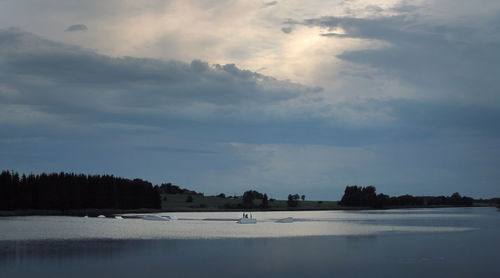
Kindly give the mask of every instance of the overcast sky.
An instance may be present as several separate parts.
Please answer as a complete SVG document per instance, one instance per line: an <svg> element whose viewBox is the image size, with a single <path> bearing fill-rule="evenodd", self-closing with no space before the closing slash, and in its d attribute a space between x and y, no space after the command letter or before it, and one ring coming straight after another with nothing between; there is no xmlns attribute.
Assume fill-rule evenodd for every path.
<svg viewBox="0 0 500 278"><path fill-rule="evenodd" d="M500 196L500 2L496 0L467 1L463 0L406 1L310 0L257 1L251 0L174 0L170 1L100 0L0 0L0 168L33 173L67 171L143 178L156 183L170 182L206 193L240 194L246 189L257 189L277 198L285 198L288 193L305 194L308 199L340 199L347 184L374 185L381 192L392 195L450 195L455 192L475 197Z"/></svg>

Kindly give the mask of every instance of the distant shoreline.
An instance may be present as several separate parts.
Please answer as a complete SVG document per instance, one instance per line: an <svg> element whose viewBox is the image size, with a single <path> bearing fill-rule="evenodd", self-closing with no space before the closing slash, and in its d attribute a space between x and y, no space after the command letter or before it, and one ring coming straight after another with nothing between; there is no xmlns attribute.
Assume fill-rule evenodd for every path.
<svg viewBox="0 0 500 278"><path fill-rule="evenodd" d="M60 172L62 173L20 174L13 171L3 170L0 174L0 216L60 215L85 216L112 215L169 212L216 212L231 211L235 212L246 211L316 211L339 210L351 211L362 210L376 210L481 206L497 206L500 202L500 198L479 199L463 196L456 192L449 196L414 196L410 195L392 196L376 192L375 186L347 185L340 201L306 200L306 195L289 194L286 200L278 200L255 190L247 190L240 196L227 196L223 193L206 196L202 193L191 190L169 183L154 185L146 180L121 178L110 175L91 175Z"/></svg>
<svg viewBox="0 0 500 278"><path fill-rule="evenodd" d="M297 207L285 209L281 208L267 208L265 209L257 208L245 210L246 209L238 209L190 208L168 209L132 209L128 210L118 209L97 209L75 210L0 210L0 217L29 216L83 216L87 215L91 217L99 215L112 216L116 215L131 214L163 213L172 212L220 212L263 211L273 211L277 212L282 211L334 211L338 210L353 211L369 210L374 211L402 209L417 209L428 208L432 209L445 208L472 207L498 207L494 204L475 204L471 206L411 206L389 207L382 208L362 207L343 207L343 206L324 208L312 208L308 207L304 208Z"/></svg>

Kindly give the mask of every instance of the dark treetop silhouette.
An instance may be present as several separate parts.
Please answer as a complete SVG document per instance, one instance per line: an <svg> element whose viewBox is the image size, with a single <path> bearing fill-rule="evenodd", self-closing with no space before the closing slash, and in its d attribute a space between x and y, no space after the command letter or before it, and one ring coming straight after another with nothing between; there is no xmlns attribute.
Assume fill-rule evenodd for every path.
<svg viewBox="0 0 500 278"><path fill-rule="evenodd" d="M208 208L207 202L211 201L213 197L205 197L204 194L168 183L157 186L153 186L150 182L140 179L128 179L116 177L112 175L89 175L69 173L33 174L19 176L18 172L4 171L0 174L0 210L63 210L102 209L162 209L161 197L163 197L164 209L176 210L185 209L186 205L181 205L175 202L175 195L184 196L182 202L192 204L188 208ZM344 209L348 207L371 208L426 207L441 206L471 206L474 202L491 205L500 199L477 200L455 193L450 196L417 196L405 195L393 197L383 194L377 194L374 186L359 187L361 186L346 186L344 194L340 202L332 202L326 207L322 201L317 202L305 201L305 195L290 194L282 206L274 198L269 199L267 195L254 190L248 190L241 196L227 196L222 193L216 196L228 201L216 206L212 204L212 209L302 209ZM168 206L172 197L174 206Z"/></svg>
<svg viewBox="0 0 500 278"><path fill-rule="evenodd" d="M34 174L20 176L15 172L3 171L0 175L0 210L25 209L44 209L51 210L84 209L92 208L97 209L128 209L151 208L160 208L161 203L158 185L153 187L151 183L140 179L133 180L115 177L111 175L87 175L70 173Z"/></svg>
<svg viewBox="0 0 500 278"><path fill-rule="evenodd" d="M390 197L384 194L376 194L376 188L373 186L362 187L354 185L345 187L345 192L340 202L340 205L350 207L371 207L375 208L392 207L411 207L434 206L469 206L473 205L473 199L465 196L462 197L459 193L453 193L450 197L440 196L435 197L433 196L420 196L416 197L409 195L404 195L396 197Z"/></svg>

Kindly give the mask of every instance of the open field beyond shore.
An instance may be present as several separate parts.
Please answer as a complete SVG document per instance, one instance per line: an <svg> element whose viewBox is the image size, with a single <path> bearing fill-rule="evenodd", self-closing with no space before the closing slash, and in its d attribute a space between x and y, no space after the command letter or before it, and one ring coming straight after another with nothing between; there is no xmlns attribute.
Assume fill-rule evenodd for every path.
<svg viewBox="0 0 500 278"><path fill-rule="evenodd" d="M108 216L132 213L135 214L167 212L223 211L291 211L298 210L302 211L313 210L374 210L374 208L366 207L347 207L339 205L337 201L299 201L297 207L288 207L287 200L269 200L269 208L260 208L261 200L254 200L255 207L251 209L237 208L226 208L225 204L236 206L241 203L241 199L225 198L213 196L191 195L193 202L186 202L189 195L183 194L162 194L162 209L95 209L73 210L4 210L0 211L0 216L17 216L40 215L54 215L85 216L83 215L96 216L102 214ZM451 206L420 206L416 207L387 207L383 209L419 208L442 208ZM491 204L479 203L474 203L473 206L478 207L495 206Z"/></svg>
<svg viewBox="0 0 500 278"><path fill-rule="evenodd" d="M212 196L192 195L193 202L186 202L189 195L179 194L166 194L162 196L162 210L168 211L185 210L183 211L202 210L235 210L226 208L225 205L236 206L242 202L242 199L226 198ZM268 208L262 210L330 210L341 209L337 201L299 201L299 206L291 208L287 206L287 201L283 200L270 200ZM260 206L263 200L254 200L254 206L253 210L260 210Z"/></svg>

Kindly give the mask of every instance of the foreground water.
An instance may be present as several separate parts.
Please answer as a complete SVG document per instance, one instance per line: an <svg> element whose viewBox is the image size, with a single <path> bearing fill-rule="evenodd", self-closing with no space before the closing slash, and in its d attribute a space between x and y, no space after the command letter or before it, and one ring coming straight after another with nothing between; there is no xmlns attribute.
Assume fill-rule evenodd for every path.
<svg viewBox="0 0 500 278"><path fill-rule="evenodd" d="M233 212L203 213L177 213L163 214L178 216L178 221L150 221L139 219L111 219L64 217L12 217L0 219L0 277L236 277L297 277L301 276L326 277L500 277L500 267L497 261L500 242L500 212L493 208L454 208L448 209L395 210L350 212L338 211L306 212L256 212L252 215L258 219L258 224L235 224L235 219L241 217L241 213ZM284 217L294 217L294 223L276 223Z"/></svg>

